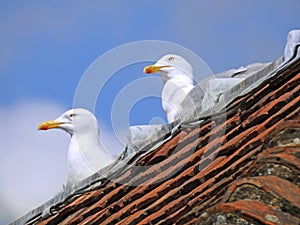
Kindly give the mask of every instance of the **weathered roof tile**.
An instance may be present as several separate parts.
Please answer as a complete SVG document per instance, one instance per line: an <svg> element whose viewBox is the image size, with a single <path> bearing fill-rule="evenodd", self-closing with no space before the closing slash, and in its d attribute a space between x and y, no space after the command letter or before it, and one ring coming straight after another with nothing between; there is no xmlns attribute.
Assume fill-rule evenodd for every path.
<svg viewBox="0 0 300 225"><path fill-rule="evenodd" d="M76 191L70 196L51 207L49 218L43 218L38 214L27 220L27 224L133 224L219 224L223 223L232 224L300 224L300 94L300 59L288 61L272 72L272 64L262 70L269 72L263 79L256 83L246 92L242 92L228 102L227 109L211 115L204 114L202 118L192 121L180 124L172 130L160 144L147 146L140 152L136 152L134 156L120 167L112 168L106 179L102 177L92 180L91 184ZM260 71L259 77L264 73Z"/></svg>

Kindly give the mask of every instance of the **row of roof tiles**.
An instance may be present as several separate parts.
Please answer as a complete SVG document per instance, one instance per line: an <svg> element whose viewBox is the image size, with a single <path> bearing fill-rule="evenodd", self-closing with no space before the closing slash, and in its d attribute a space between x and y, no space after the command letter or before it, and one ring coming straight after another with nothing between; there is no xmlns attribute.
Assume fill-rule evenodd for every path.
<svg viewBox="0 0 300 225"><path fill-rule="evenodd" d="M37 224L41 225L50 224L300 224L300 142L299 138L300 134L300 60L297 58L256 85L248 92L236 97L227 106L227 110L212 116L206 117L194 123L180 124L172 134L166 135L158 148L154 143L132 157L122 169L105 177L90 180L90 184L75 192L61 201L47 208L47 212L43 214L39 213L26 220L26 224Z"/></svg>

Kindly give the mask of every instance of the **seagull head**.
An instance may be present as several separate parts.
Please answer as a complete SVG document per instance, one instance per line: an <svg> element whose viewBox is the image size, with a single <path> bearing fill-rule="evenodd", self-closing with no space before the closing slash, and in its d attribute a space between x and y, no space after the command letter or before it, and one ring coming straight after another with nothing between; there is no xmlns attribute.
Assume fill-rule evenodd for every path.
<svg viewBox="0 0 300 225"><path fill-rule="evenodd" d="M60 116L56 119L43 122L38 126L38 130L46 130L56 128L61 129L65 131L71 135L71 136L76 133L87 133L91 131L94 132L96 131L98 134L98 123L96 117L89 111L85 109L81 108L74 108L76 109L71 109L67 111Z"/></svg>
<svg viewBox="0 0 300 225"><path fill-rule="evenodd" d="M146 66L144 69L144 73L150 74L155 73L159 73L165 81L179 76L184 76L193 79L193 70L191 65L182 57L178 55L173 54L169 54L162 57L153 65Z"/></svg>

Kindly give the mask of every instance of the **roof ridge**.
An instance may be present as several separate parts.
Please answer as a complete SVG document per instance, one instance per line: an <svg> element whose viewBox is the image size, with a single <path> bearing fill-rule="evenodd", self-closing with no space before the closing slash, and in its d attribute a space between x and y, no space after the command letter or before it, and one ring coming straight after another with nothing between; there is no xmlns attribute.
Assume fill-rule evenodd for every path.
<svg viewBox="0 0 300 225"><path fill-rule="evenodd" d="M49 216L55 211L54 206L61 207L67 202L87 191L91 191L105 185L108 180L127 171L140 159L144 156L154 151L176 135L183 129L187 129L191 126L199 126L199 124L203 124L207 118L221 116L224 111L224 107L229 106L227 109L231 109L235 108L234 99L238 99L242 96L251 95L251 91L255 90L266 82L270 81L274 77L288 68L292 68L300 64L300 56L299 45L297 42L294 46L295 49L292 58L285 59L282 57L269 64L264 66L247 78L224 93L224 102L217 103L211 110L215 110L216 114L211 114L209 110L199 113L198 118L184 121L179 123L178 121L172 124L164 126L163 129L166 129L156 140L143 146L142 149L135 150L132 146L125 149L123 153L115 163L102 169L95 174L79 183L79 184L69 189L66 189L42 205L30 211L22 217L11 223L11 225L23 224L28 223L32 224L36 221ZM236 103L241 105L241 102ZM242 76L243 71L240 72Z"/></svg>

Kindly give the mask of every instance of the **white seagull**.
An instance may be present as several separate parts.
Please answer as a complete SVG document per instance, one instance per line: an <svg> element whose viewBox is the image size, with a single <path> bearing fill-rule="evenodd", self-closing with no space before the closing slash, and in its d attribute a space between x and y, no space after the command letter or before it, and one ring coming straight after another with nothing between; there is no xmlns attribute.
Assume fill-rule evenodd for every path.
<svg viewBox="0 0 300 225"><path fill-rule="evenodd" d="M100 139L98 127L98 123L96 117L89 111L85 109L79 108L74 109L70 109L54 120L47 121L42 123L38 126L38 130L46 130L56 128L62 129L63 130L71 135L71 139L68 151L68 174L67 187L70 187L78 183L85 178L97 172L102 168L110 164L114 161L114 158L104 151L100 143Z"/></svg>
<svg viewBox="0 0 300 225"><path fill-rule="evenodd" d="M182 115L179 114L182 112L182 103L187 96L190 91L194 88L193 71L192 66L182 57L178 55L172 54L168 54L159 59L154 65L149 65L144 68L144 73L150 74L155 73L159 73L162 78L164 82L164 86L162 92L162 106L167 118L169 124L179 119L183 120L182 119Z"/></svg>

